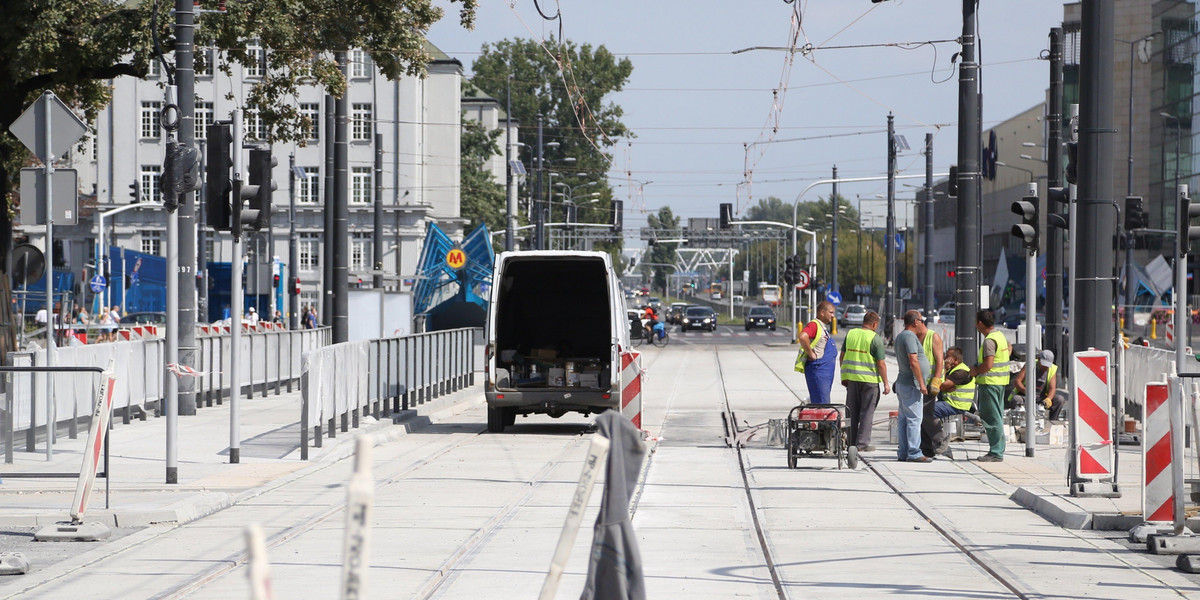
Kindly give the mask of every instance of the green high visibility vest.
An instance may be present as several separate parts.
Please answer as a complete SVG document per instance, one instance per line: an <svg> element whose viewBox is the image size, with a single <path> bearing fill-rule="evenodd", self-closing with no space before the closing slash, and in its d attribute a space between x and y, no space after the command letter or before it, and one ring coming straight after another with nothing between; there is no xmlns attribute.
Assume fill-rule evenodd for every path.
<svg viewBox="0 0 1200 600"><path fill-rule="evenodd" d="M935 333L931 330L927 330L924 340L922 342L924 352L930 367L930 377L926 384L931 383L936 374L936 359L934 353L934 346L933 342Z"/></svg>
<svg viewBox="0 0 1200 600"><path fill-rule="evenodd" d="M981 385L997 385L1006 386L1010 380L1010 363L1011 347L1004 335L998 331L993 331L984 338L994 340L997 348L992 368L988 373L977 375L975 383ZM980 344L978 352L978 362L982 363L984 359L984 344Z"/></svg>
<svg viewBox="0 0 1200 600"><path fill-rule="evenodd" d="M946 393L945 397L948 404L956 409L966 411L970 409L974 401L976 382L969 378L966 384L956 386L955 390ZM969 367L961 363L951 370L950 373L961 371L969 371Z"/></svg>
<svg viewBox="0 0 1200 600"><path fill-rule="evenodd" d="M869 383L879 383L883 380L878 372L876 362L870 352L872 342L877 335L874 331L864 328L857 328L848 332L845 342L845 353L841 365L842 379L845 380Z"/></svg>
<svg viewBox="0 0 1200 600"><path fill-rule="evenodd" d="M818 320L814 320L809 323L816 323L817 335L815 339L811 340L810 346L816 356L815 360L819 360L824 356L828 343L828 334L822 322ZM794 365L794 371L804 373L808 358L802 346L801 346Z"/></svg>

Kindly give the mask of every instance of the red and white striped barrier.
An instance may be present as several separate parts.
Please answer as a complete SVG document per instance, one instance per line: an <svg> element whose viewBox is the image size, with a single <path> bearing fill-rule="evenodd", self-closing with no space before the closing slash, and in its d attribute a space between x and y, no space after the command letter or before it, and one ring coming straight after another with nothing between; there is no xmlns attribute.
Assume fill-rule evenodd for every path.
<svg viewBox="0 0 1200 600"><path fill-rule="evenodd" d="M640 352L629 350L621 353L621 413L631 421L637 429L642 429L642 406L641 395L643 370L640 361Z"/></svg>
<svg viewBox="0 0 1200 600"><path fill-rule="evenodd" d="M1109 353L1102 351L1091 350L1074 353L1072 375L1073 416L1076 435L1074 452L1075 475L1077 479L1095 481L1112 477L1113 453L1112 428L1109 374Z"/></svg>
<svg viewBox="0 0 1200 600"><path fill-rule="evenodd" d="M1174 340L1174 320L1172 319L1167 321L1166 328L1166 339L1169 344L1173 344Z"/></svg>
<svg viewBox="0 0 1200 600"><path fill-rule="evenodd" d="M1142 441L1144 475L1143 496L1144 519L1148 523L1169 523L1173 521L1172 509L1174 500L1171 467L1171 430L1169 414L1169 384L1165 382L1147 383L1145 390L1145 415Z"/></svg>
<svg viewBox="0 0 1200 600"><path fill-rule="evenodd" d="M97 469L103 453L104 439L107 432L110 418L115 385L115 375L110 371L105 371L101 378L100 392L90 427L84 458L70 513L73 523L81 523L86 512Z"/></svg>

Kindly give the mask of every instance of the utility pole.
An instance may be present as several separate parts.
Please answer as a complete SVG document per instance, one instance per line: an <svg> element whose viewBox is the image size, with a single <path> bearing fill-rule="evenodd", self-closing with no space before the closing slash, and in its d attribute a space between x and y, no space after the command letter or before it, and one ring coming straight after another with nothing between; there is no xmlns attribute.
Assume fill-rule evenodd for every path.
<svg viewBox="0 0 1200 600"><path fill-rule="evenodd" d="M178 282L178 365L195 369L197 364L197 344L195 330L197 321L196 308L196 241L195 192L189 191L179 197L177 250L179 254L179 270L174 275ZM178 102L180 113L178 140L185 147L191 147L195 144L194 33L194 5L188 0L176 0L176 75L178 87ZM194 415L196 411L196 397L193 391L196 378L181 376L178 380L178 410L180 415Z"/></svg>
<svg viewBox="0 0 1200 600"><path fill-rule="evenodd" d="M1046 329L1042 347L1052 351L1061 372L1066 372L1064 366L1069 364L1062 351L1063 331L1063 282L1064 248L1063 229L1048 224L1047 231L1048 235L1046 247L1046 298L1045 311ZM1050 78L1047 124L1048 133L1046 147L1047 169L1047 189L1062 188L1062 129L1063 107L1062 101L1063 77L1063 28L1055 27L1050 29ZM1046 213L1057 212L1056 200L1048 191Z"/></svg>
<svg viewBox="0 0 1200 600"><path fill-rule="evenodd" d="M295 212L296 198L296 171L295 156L293 152L289 157L289 220L288 243L288 280L286 284L289 299L288 308L288 327L294 330L300 328L299 313L299 298L297 282L299 277L299 270L298 235L296 229L296 216Z"/></svg>
<svg viewBox="0 0 1200 600"><path fill-rule="evenodd" d="M537 114L537 178L534 194L535 241L535 250L542 250L546 249L545 228L545 216L542 204L544 160L543 155L543 115Z"/></svg>
<svg viewBox="0 0 1200 600"><path fill-rule="evenodd" d="M334 195L333 252L334 259L332 284L329 286L333 294L332 342L337 343L348 341L348 228L349 224L348 195L348 90L336 99L336 117L334 151ZM343 78L349 80L347 51L338 51L335 56Z"/></svg>
<svg viewBox="0 0 1200 600"><path fill-rule="evenodd" d="M894 117L890 112L887 118L888 151L887 168L887 206L886 229L886 284L885 319L887 339L892 340L894 320L897 316L896 297L897 259L895 209L895 185L896 155L897 151L894 128Z"/></svg>
<svg viewBox="0 0 1200 600"><path fill-rule="evenodd" d="M515 239L517 211L516 200L513 187L512 157L511 153L512 145L511 137L512 123L511 92L512 72L506 78L506 106L505 139L506 189L506 226L505 251L511 251L515 250Z"/></svg>
<svg viewBox="0 0 1200 600"><path fill-rule="evenodd" d="M1114 127L1113 108L1112 41L1114 37L1114 4L1112 0L1096 0L1082 5L1079 144L1078 149L1078 240L1071 240L1079 244L1073 276L1076 280L1077 310L1073 315L1074 351L1084 351L1090 348L1109 348L1113 337L1112 307L1114 299L1113 278L1114 255L1111 234L1115 229L1112 201L1112 163Z"/></svg>
<svg viewBox="0 0 1200 600"><path fill-rule="evenodd" d="M963 349L964 358L969 364L977 358L978 336L975 327L975 315L978 307L979 289L980 234L979 225L979 180L980 138L977 124L979 120L979 67L976 61L976 0L963 0L962 47L959 70L958 167L957 187L958 191L955 254L958 263L956 267L956 304L955 345Z"/></svg>
<svg viewBox="0 0 1200 600"><path fill-rule="evenodd" d="M375 147L374 168L374 205L373 218L372 269L377 272L373 277L373 288L378 289L384 289L384 278L382 273L383 243L383 134L375 133L374 138Z"/></svg>
<svg viewBox="0 0 1200 600"><path fill-rule="evenodd" d="M934 229L933 165L933 133L926 133L925 140L926 177L924 192L923 230L924 236L923 251L924 291L923 295L925 312L927 318L932 315L936 305L934 263L932 245Z"/></svg>
<svg viewBox="0 0 1200 600"><path fill-rule="evenodd" d="M837 181L838 177L837 168L835 164L832 169L832 192L830 197L831 203L831 217L832 221L831 236L831 285L830 290L836 293L839 292L838 263L838 230L839 206L838 185Z"/></svg>
<svg viewBox="0 0 1200 600"><path fill-rule="evenodd" d="M334 311L333 295L334 267L336 259L334 226L336 205L335 162L336 97L326 93L325 100L324 169L323 233L322 237L324 246L322 266L323 279L322 286L322 306L321 323L332 327Z"/></svg>

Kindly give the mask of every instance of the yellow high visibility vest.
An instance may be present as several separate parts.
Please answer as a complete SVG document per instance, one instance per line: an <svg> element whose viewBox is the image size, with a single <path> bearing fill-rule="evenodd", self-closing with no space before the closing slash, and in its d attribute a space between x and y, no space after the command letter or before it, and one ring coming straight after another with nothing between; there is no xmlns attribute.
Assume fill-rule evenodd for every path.
<svg viewBox="0 0 1200 600"><path fill-rule="evenodd" d="M976 382L972 379L968 379L967 383L956 386L955 390L946 393L946 402L956 409L966 411L970 409L974 401ZM950 373L961 371L969 371L969 367L961 363L951 370Z"/></svg>
<svg viewBox="0 0 1200 600"><path fill-rule="evenodd" d="M822 358L826 350L828 339L828 334L822 322L818 320L814 320L809 323L815 323L817 328L817 335L815 339L811 340L810 346L817 357L813 360L818 360ZM803 347L801 345L794 367L794 371L803 373L808 359Z"/></svg>
<svg viewBox="0 0 1200 600"><path fill-rule="evenodd" d="M1011 347L1004 335L998 331L993 331L984 338L994 340L997 348L992 368L987 373L978 375L975 382L980 385L1007 385L1010 380L1010 363ZM978 352L978 362L982 363L984 359L984 344L980 344Z"/></svg>
<svg viewBox="0 0 1200 600"><path fill-rule="evenodd" d="M845 353L841 365L842 379L868 383L878 383L882 381L875 361L870 352L872 343L877 334L872 330L864 328L857 328L848 332L845 342Z"/></svg>

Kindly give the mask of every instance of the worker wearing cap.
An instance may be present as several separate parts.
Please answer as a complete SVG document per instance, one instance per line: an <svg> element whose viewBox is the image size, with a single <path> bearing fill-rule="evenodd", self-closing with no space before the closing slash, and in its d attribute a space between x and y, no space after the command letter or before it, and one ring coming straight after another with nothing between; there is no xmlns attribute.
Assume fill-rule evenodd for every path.
<svg viewBox="0 0 1200 600"><path fill-rule="evenodd" d="M1054 361L1054 353L1049 350L1042 350L1037 354L1036 387L1040 392L1039 396L1048 411L1049 420L1060 420L1061 415L1065 402L1056 396L1057 386L1056 380L1058 368ZM1015 399L1018 405L1023 405L1026 388L1026 366L1023 366L1015 376Z"/></svg>

